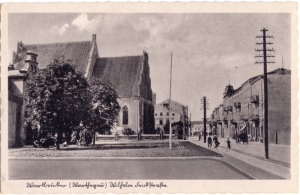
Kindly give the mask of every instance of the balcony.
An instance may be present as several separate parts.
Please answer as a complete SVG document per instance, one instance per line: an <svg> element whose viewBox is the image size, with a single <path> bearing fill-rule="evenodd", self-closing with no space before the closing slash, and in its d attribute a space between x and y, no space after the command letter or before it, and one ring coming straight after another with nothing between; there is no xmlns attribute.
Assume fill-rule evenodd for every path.
<svg viewBox="0 0 300 195"><path fill-rule="evenodd" d="M239 102L235 102L234 105L235 109L236 109L240 110L241 108L241 103Z"/></svg>
<svg viewBox="0 0 300 195"><path fill-rule="evenodd" d="M250 103L255 103L255 104L259 103L259 96L257 95L254 95L250 96Z"/></svg>
<svg viewBox="0 0 300 195"><path fill-rule="evenodd" d="M249 117L247 114L240 114L240 120L248 121Z"/></svg>
<svg viewBox="0 0 300 195"><path fill-rule="evenodd" d="M253 121L258 121L259 120L259 116L256 114L250 114L249 117L250 120Z"/></svg>
<svg viewBox="0 0 300 195"><path fill-rule="evenodd" d="M225 125L228 125L228 120L224 119L223 121Z"/></svg>
<svg viewBox="0 0 300 195"><path fill-rule="evenodd" d="M236 127L237 126L237 122L236 122L232 119L231 121L230 119L230 124L235 126Z"/></svg>
<svg viewBox="0 0 300 195"><path fill-rule="evenodd" d="M227 106L227 110L228 112L232 112L232 106Z"/></svg>

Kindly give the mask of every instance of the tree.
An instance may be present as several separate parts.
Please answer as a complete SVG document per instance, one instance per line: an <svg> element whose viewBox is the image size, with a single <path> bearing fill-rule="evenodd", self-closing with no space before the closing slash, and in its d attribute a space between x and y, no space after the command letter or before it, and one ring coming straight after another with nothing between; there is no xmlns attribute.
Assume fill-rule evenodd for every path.
<svg viewBox="0 0 300 195"><path fill-rule="evenodd" d="M81 121L85 121L89 118L91 107L90 101L92 100L88 89L89 85L86 79L82 73L76 71L73 66L60 60L55 60L50 64L48 65L46 69L39 70L27 83L27 105L31 111L26 119L26 124L28 125L39 126L39 130L42 135L47 132L51 132L51 134L58 133L58 142L57 146L59 150L59 145L62 141L62 134L64 133L67 138L71 135L72 129L76 128Z"/></svg>
<svg viewBox="0 0 300 195"><path fill-rule="evenodd" d="M90 79L90 86L89 88L90 94L92 98L92 108L90 114L91 114L90 121L90 126L92 130L93 128L94 138L94 145L95 143L95 133L97 132L101 134L106 134L105 132L110 130L113 126L116 121L117 123L117 117L119 113L120 109L119 102L118 104L117 98L118 100L118 95L116 91L112 88L110 87L108 83L105 82L95 78Z"/></svg>
<svg viewBox="0 0 300 195"><path fill-rule="evenodd" d="M183 127L183 122L181 121L177 121L179 122L174 122L171 124L172 132L173 133L175 131L176 136L177 134L182 135L183 131L182 133ZM169 134L169 121L167 121L163 128L164 128L164 130L165 134Z"/></svg>

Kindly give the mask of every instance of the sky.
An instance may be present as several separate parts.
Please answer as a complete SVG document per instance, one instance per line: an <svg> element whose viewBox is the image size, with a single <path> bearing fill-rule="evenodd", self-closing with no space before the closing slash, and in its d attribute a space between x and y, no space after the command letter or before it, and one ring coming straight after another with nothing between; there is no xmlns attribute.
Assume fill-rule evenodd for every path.
<svg viewBox="0 0 300 195"><path fill-rule="evenodd" d="M291 15L286 13L256 13L221 13L139 14L76 13L72 14L56 13L40 13L36 14L9 14L8 21L9 47L10 61L12 61L12 52L16 50L17 42L21 41L25 44L53 43L60 42L83 41L92 40L92 34L96 34L98 49L100 57L129 56L142 55L145 50L149 56L150 73L152 88L157 97L156 102L158 103L169 98L171 54L172 51L172 100L188 106L193 120L202 120L204 111L200 109L200 98L206 96L209 102L208 117L214 108L221 104L225 87L230 83L236 89L249 78L263 73L263 64L255 64L255 48L261 48L254 43L262 41L255 36L262 35L261 28L268 28L268 35L273 35L274 39L269 40L274 43L269 48L275 48L275 64L268 64L268 71L283 67L291 70Z"/></svg>

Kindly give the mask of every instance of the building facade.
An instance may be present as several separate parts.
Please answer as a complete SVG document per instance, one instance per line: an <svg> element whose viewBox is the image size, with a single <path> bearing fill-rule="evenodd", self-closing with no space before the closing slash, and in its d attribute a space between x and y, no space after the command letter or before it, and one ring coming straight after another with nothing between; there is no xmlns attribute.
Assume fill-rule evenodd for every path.
<svg viewBox="0 0 300 195"><path fill-rule="evenodd" d="M116 126L116 129L130 128L137 133L154 133L154 106L152 100L153 95L151 86L150 69L148 61L148 54L144 51L142 55L136 56L112 57L107 58L99 57L98 49L96 41L96 35L94 34L91 41L72 42L62 43L25 45L21 42L17 42L17 50L13 54L13 64L9 66L8 76L9 84L9 130L9 147L19 146L27 143L31 143L35 134L35 127L24 127L24 117L26 113L26 99L25 86L26 80L30 79L30 76L40 69L46 68L49 63L54 59L61 59L75 66L77 70L83 73L86 78L90 79L93 77L98 78L108 83L115 89L119 96L118 101L121 107Z"/></svg>
<svg viewBox="0 0 300 195"><path fill-rule="evenodd" d="M199 135L200 132L203 136L204 134L204 124L203 120L201 121L192 121L191 124L191 134L194 135ZM211 131L211 129L209 123L210 125L210 119L208 118L205 120L207 121L206 124L206 128L207 136Z"/></svg>
<svg viewBox="0 0 300 195"><path fill-rule="evenodd" d="M155 120L155 129L159 129L162 131L164 131L164 126L169 123L170 118L171 116L171 123L173 123L181 121L184 125L184 127L187 127L187 106L183 106L185 105L179 103L172 100L170 104L171 112L169 109L169 99L166 100L155 105L155 112L154 116Z"/></svg>
<svg viewBox="0 0 300 195"><path fill-rule="evenodd" d="M257 75L259 76L252 77L235 90L232 85L227 85L223 95L223 103L213 110L211 117L212 121L211 124L214 134L224 137L228 137L235 138L242 131L247 133L249 141L258 142L264 142L264 131L263 127L264 121L264 82L263 75ZM283 144L290 145L291 135L291 71L281 68L268 73L268 112L269 114L268 135L270 143Z"/></svg>

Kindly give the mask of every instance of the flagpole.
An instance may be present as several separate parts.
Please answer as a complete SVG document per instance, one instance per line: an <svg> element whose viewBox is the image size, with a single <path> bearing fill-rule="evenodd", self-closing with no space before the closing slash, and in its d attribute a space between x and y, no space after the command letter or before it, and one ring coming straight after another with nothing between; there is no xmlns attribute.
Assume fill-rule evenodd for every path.
<svg viewBox="0 0 300 195"><path fill-rule="evenodd" d="M170 86L169 101L169 147L170 151L172 148L171 143L172 145L171 140L172 136L171 121L171 91L172 75L172 51L171 53L171 61L170 76Z"/></svg>

